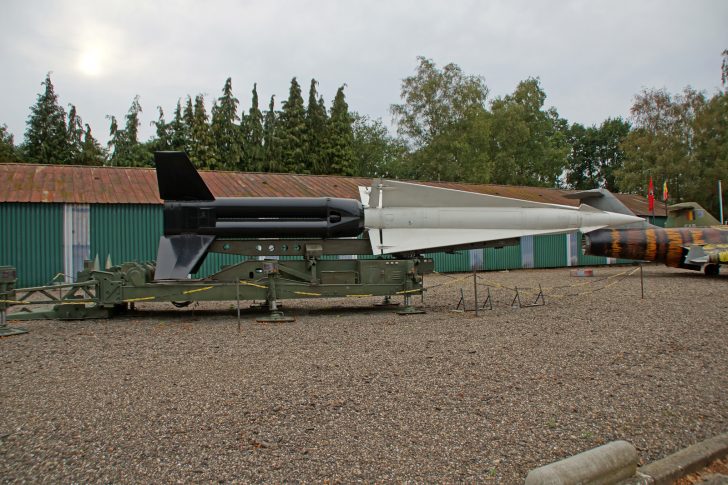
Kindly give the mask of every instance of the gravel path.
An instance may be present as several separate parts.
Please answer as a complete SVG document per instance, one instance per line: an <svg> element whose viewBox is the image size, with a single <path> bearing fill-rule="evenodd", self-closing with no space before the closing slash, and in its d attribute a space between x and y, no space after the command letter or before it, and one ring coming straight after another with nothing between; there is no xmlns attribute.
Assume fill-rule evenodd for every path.
<svg viewBox="0 0 728 485"><path fill-rule="evenodd" d="M471 313L452 313L462 288L472 306L472 279L457 281L467 275L427 277L426 285L440 285L426 293L427 314L401 317L384 308L372 308L373 299L285 301L286 310L298 318L293 324L257 324L252 311L245 310L240 334L230 303L178 310L155 304L138 305L143 314L104 321L27 323L30 334L0 339L0 404L0 482L155 482L410 481L423 482L484 481L520 483L530 469L620 438L637 445L644 463L728 430L728 275L710 279L696 273L658 267L645 267L646 299L640 299L639 273L623 278L600 279L632 268L595 268L595 278L572 278L568 269L480 273L480 283L545 287L546 307L511 309L512 291L494 286L495 307L477 318Z"/></svg>

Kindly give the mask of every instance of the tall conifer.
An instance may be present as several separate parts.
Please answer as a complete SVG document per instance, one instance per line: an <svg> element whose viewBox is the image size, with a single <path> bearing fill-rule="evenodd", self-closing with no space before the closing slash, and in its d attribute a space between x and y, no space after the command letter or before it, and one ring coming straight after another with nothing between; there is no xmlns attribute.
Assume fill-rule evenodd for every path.
<svg viewBox="0 0 728 485"><path fill-rule="evenodd" d="M212 116L211 128L218 160L219 168L227 170L243 170L247 168L242 163L243 159L242 144L239 124L240 118L237 113L239 101L232 94L231 78L227 78L223 89L222 96L217 99L218 103L214 105L211 112Z"/></svg>
<svg viewBox="0 0 728 485"><path fill-rule="evenodd" d="M281 144L281 158L283 171L291 173L308 173L309 169L306 159L305 147L306 143L306 125L304 105L300 86L294 76L291 82L288 99L283 102L279 125Z"/></svg>
<svg viewBox="0 0 728 485"><path fill-rule="evenodd" d="M325 173L339 175L352 175L354 171L353 132L352 126L353 120L349 112L344 93L344 85L337 90L331 109L328 133L328 147L326 161Z"/></svg>
<svg viewBox="0 0 728 485"><path fill-rule="evenodd" d="M31 113L26 123L25 141L23 145L23 157L25 162L46 163L55 164L70 163L71 159L66 126L66 114L64 110L58 103L58 97L55 92L49 72L41 85L45 88L38 96L36 104L30 108Z"/></svg>
<svg viewBox="0 0 728 485"><path fill-rule="evenodd" d="M171 149L171 128L170 124L166 122L163 109L161 106L157 106L159 115L158 120L152 123L156 129L155 133L156 135L155 139L151 142L153 149L163 151Z"/></svg>
<svg viewBox="0 0 728 485"><path fill-rule="evenodd" d="M103 165L106 159L106 155L102 147L92 135L90 126L86 123L81 146L81 151L77 163L84 165Z"/></svg>
<svg viewBox="0 0 728 485"><path fill-rule="evenodd" d="M77 115L77 111L74 105L70 104L67 125L68 148L70 157L69 163L79 164L81 162L81 158L84 130L83 124L81 118Z"/></svg>
<svg viewBox="0 0 728 485"><path fill-rule="evenodd" d="M275 95L271 95L268 112L267 110L264 121L264 134L265 171L272 172L278 172L283 171L281 164L281 153L279 131L278 114L275 110Z"/></svg>
<svg viewBox="0 0 728 485"><path fill-rule="evenodd" d="M247 161L248 170L255 171L264 171L265 167L264 134L263 115L259 108L259 102L256 83L253 88L251 106L248 114L241 125L244 136L244 151Z"/></svg>
<svg viewBox="0 0 728 485"><path fill-rule="evenodd" d="M312 78L310 86L306 116L306 163L308 172L320 174L323 173L325 162L327 118L326 109L324 105L323 97L319 97L317 90L318 82Z"/></svg>
<svg viewBox="0 0 728 485"><path fill-rule="evenodd" d="M204 103L204 98L202 94L195 96L195 101L190 127L190 139L191 145L189 153L191 159L198 167L212 170L220 168L215 151L215 145L208 117Z"/></svg>
<svg viewBox="0 0 728 485"><path fill-rule="evenodd" d="M19 161L16 148L14 144L14 135L8 131L7 126L4 124L0 126L0 163L10 163Z"/></svg>
<svg viewBox="0 0 728 485"><path fill-rule="evenodd" d="M170 147L171 150L184 151L188 145L187 140L187 132L182 113L181 101L178 98L174 113L174 117L169 125Z"/></svg>

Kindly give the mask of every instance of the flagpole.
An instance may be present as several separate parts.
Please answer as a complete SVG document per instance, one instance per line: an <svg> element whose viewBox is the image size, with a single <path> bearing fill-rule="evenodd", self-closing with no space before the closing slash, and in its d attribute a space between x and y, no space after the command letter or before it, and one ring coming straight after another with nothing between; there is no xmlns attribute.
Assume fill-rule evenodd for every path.
<svg viewBox="0 0 728 485"><path fill-rule="evenodd" d="M718 183L718 190L719 208L720 220L720 224L724 224L725 222L723 216L723 206L722 193L722 189L721 180L719 180Z"/></svg>

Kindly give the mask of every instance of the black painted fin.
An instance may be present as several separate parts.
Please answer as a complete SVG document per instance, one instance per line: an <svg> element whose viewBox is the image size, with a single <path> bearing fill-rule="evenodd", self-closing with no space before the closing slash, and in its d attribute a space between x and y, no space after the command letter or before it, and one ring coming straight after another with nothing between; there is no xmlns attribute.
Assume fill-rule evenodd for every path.
<svg viewBox="0 0 728 485"><path fill-rule="evenodd" d="M183 201L211 201L215 199L200 175L195 168L186 153L182 152L163 151L155 153L155 161L160 198L164 200Z"/></svg>

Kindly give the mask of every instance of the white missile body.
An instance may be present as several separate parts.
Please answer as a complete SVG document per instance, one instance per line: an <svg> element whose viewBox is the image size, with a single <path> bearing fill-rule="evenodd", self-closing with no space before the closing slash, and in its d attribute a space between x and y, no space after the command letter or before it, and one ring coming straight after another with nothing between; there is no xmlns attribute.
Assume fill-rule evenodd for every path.
<svg viewBox="0 0 728 485"><path fill-rule="evenodd" d="M618 226L642 220L638 217L599 210L584 204L578 207L534 202L524 200L421 185L396 181L382 180L375 182L368 192L360 190L365 207L364 224L367 229L374 254L403 253L432 249L453 248L532 235L558 234L580 230L584 233L609 226Z"/></svg>

